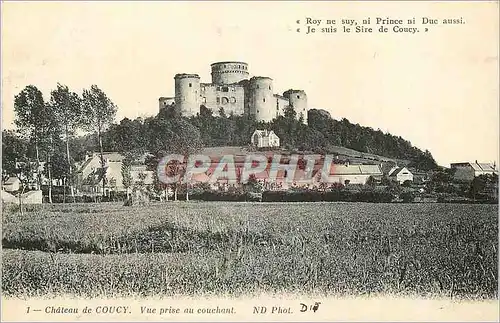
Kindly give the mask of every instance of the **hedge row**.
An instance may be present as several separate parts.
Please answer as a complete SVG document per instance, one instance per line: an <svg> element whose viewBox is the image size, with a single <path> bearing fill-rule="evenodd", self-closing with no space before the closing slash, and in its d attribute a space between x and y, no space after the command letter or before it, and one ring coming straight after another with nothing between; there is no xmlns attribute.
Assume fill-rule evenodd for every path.
<svg viewBox="0 0 500 323"><path fill-rule="evenodd" d="M62 194L52 194L52 203L84 203L103 202L107 202L126 201L126 192L120 192L118 193L112 193L111 196L92 196L86 195L80 196L80 195L72 197L71 195L67 194L66 195ZM43 196L43 202L48 204L48 196Z"/></svg>
<svg viewBox="0 0 500 323"><path fill-rule="evenodd" d="M370 191L360 191L338 190L325 192L313 191L301 191L297 192L281 191L266 191L261 194L253 193L233 193L208 191L198 194L190 194L190 200L217 201L253 201L274 202L305 202L328 201L363 202L378 202L387 203L393 201L393 196L390 192ZM184 199L183 193L179 198Z"/></svg>
<svg viewBox="0 0 500 323"><path fill-rule="evenodd" d="M380 202L385 203L393 201L393 196L390 192L372 191L360 191L338 190L326 191L328 192L310 191L292 192L274 191L264 192L262 200L265 202L276 202L280 201L293 202L305 202L328 201L360 202Z"/></svg>

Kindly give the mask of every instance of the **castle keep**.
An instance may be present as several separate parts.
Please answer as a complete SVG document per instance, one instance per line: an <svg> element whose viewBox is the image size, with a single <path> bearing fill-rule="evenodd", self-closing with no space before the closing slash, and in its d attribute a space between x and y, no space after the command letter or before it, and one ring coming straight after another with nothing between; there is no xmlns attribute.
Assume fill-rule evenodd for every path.
<svg viewBox="0 0 500 323"><path fill-rule="evenodd" d="M177 109L179 109L182 115L189 116L198 114L202 104L217 114L222 107L227 115L231 113L238 115L246 114L255 116L256 120L268 122L279 115L283 115L285 107L290 106L295 110L297 117L303 116L304 123L307 123L307 94L301 90L287 90L281 95L273 93L273 81L270 77L256 76L249 78L248 64L243 62L228 61L211 64L212 83L201 83L199 74L176 74L174 78L175 82L175 97L159 97L159 109L175 103Z"/></svg>

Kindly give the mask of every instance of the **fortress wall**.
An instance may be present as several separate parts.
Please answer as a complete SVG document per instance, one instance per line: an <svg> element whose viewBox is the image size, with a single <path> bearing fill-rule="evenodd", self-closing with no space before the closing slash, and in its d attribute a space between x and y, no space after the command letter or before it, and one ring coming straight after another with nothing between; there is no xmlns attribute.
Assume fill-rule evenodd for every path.
<svg viewBox="0 0 500 323"><path fill-rule="evenodd" d="M244 87L240 85L224 85L204 84L201 88L201 103L214 112L214 115L218 115L220 107L222 107L227 115L228 115L232 112L237 115L242 115L244 112L244 95L245 97Z"/></svg>
<svg viewBox="0 0 500 323"><path fill-rule="evenodd" d="M160 110L165 107L168 106L169 106L174 103L175 105L175 97L160 97L159 100L159 108Z"/></svg>
<svg viewBox="0 0 500 323"><path fill-rule="evenodd" d="M275 94L274 97L276 101L276 116L285 114L284 113L284 109L289 105L289 100L286 98L282 96L278 95Z"/></svg>
<svg viewBox="0 0 500 323"><path fill-rule="evenodd" d="M214 63L211 65L212 75L212 83L200 83L200 77L196 74L175 74L175 98L163 97L158 98L160 109L175 102L177 107L183 115L188 116L196 115L199 111L200 105L204 105L213 111L217 116L221 107L228 114L233 113L237 115L248 114L252 115L259 121L268 122L280 115L284 115L284 109L288 106L294 107L298 118L301 114L307 124L307 96L305 91L292 89L285 92L283 96L273 93L273 82L272 78L259 76L248 79L248 63L232 61Z"/></svg>
<svg viewBox="0 0 500 323"><path fill-rule="evenodd" d="M175 96L176 108L180 110L181 114L185 116L190 116L195 115L199 112L200 102L200 77L196 74L178 74L174 77L175 81Z"/></svg>
<svg viewBox="0 0 500 323"><path fill-rule="evenodd" d="M251 115L254 115L257 121L263 121L268 122L272 120L276 115L276 101L274 97L273 90L273 79L266 77L254 77L250 79L250 81L247 90L247 97L248 110Z"/></svg>
<svg viewBox="0 0 500 323"><path fill-rule="evenodd" d="M307 96L304 90L289 90L284 93L284 97L286 97L289 99L289 103L291 107L293 107L296 113L298 118L302 115L304 119L304 123L307 123Z"/></svg>

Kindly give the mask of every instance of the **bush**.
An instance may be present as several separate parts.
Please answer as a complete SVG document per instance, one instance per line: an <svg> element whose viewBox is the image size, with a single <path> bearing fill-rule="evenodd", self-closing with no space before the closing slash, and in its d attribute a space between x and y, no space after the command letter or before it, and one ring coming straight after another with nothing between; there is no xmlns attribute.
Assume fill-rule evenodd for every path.
<svg viewBox="0 0 500 323"><path fill-rule="evenodd" d="M194 194L190 196L190 199L194 200L213 201L245 201L247 200L246 195L247 194L235 192L229 192L209 191L205 191L200 194Z"/></svg>
<svg viewBox="0 0 500 323"><path fill-rule="evenodd" d="M19 204L9 203L2 203L2 212L5 213L12 213L19 212ZM44 209L44 205L42 204L24 204L22 205L23 209L23 212L35 212L40 211Z"/></svg>
<svg viewBox="0 0 500 323"><path fill-rule="evenodd" d="M401 192L400 198L406 203L410 203L414 201L415 197L416 196L412 193L414 192L403 192L402 194Z"/></svg>
<svg viewBox="0 0 500 323"><path fill-rule="evenodd" d="M109 196L103 196L75 195L73 198L70 194L63 195L65 194L52 194L52 203L83 203L106 202L111 202L126 201L126 192L111 192ZM43 196L43 203L48 203L48 196Z"/></svg>
<svg viewBox="0 0 500 323"><path fill-rule="evenodd" d="M389 192L381 191L363 190L355 191L351 191L344 189L335 189L327 192L313 191L290 192L280 191L268 191L263 193L263 201L268 202L276 202L280 201L293 202L305 202L326 201L363 202L370 202L374 203L378 202L387 203L392 201L393 197Z"/></svg>

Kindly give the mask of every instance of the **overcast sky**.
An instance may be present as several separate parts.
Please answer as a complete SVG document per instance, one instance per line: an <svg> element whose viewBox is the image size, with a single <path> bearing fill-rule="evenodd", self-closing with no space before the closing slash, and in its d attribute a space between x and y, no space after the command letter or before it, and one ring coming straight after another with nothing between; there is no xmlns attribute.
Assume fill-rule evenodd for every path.
<svg viewBox="0 0 500 323"><path fill-rule="evenodd" d="M158 96L174 96L174 74L179 73L198 73L204 82L210 82L210 63L224 60L240 60L248 63L250 75L273 77L275 91L280 93L290 88L306 90L310 107L328 110L335 119L347 118L352 122L400 135L422 149L429 149L440 165L449 166L449 162L478 160L486 162L498 160L498 3L445 2L441 3L415 2L400 3L286 2L57 2L49 3L27 2L3 2L2 10L2 127L13 128L13 97L28 84L36 85L48 99L51 91L59 81L79 93L92 84L98 84L119 107L117 118L155 115L158 110ZM364 18L369 17L410 18L414 17L465 18L465 25L430 27L429 32L414 34L322 34L306 35L295 30L299 27L304 31L305 17L321 19Z"/></svg>

